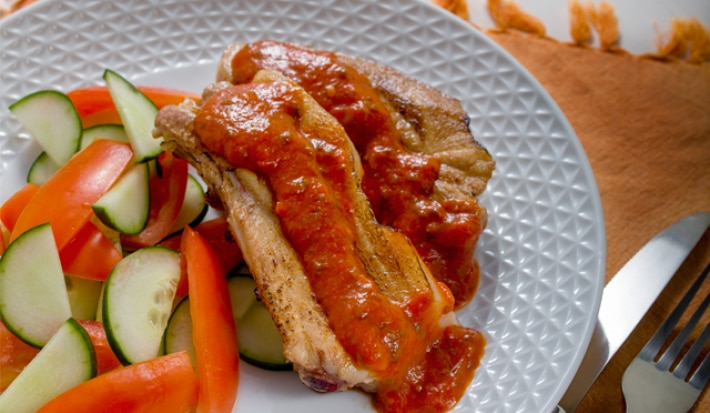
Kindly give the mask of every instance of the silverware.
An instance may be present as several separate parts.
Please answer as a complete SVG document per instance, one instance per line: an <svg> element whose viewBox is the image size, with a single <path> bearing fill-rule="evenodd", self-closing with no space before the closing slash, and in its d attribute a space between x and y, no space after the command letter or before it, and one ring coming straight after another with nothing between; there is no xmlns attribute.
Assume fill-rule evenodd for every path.
<svg viewBox="0 0 710 413"><path fill-rule="evenodd" d="M710 295L707 295L688 322L661 354L661 350L683 314L698 291L710 270L710 263L694 283L681 301L636 357L625 370L622 380L622 389L626 402L627 412L660 413L685 413L694 405L698 397L710 378L710 355L706 355L700 362L701 351L710 337L710 323L706 325L701 333L686 353L676 364L676 360L689 337L710 303Z"/></svg>
<svg viewBox="0 0 710 413"><path fill-rule="evenodd" d="M560 407L570 413L574 411L602 370L640 321L698 241L710 223L710 212L701 212L686 217L665 229L646 244L626 263L604 288L597 322L590 344L576 375L559 403Z"/></svg>

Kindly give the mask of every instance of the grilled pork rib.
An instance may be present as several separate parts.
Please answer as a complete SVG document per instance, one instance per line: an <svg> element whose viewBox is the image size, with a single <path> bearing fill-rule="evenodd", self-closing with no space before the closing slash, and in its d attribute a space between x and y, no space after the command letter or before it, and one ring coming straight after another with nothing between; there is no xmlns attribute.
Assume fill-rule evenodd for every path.
<svg viewBox="0 0 710 413"><path fill-rule="evenodd" d="M348 124L327 111L298 81L272 70L259 69L247 80L235 81L231 59L242 46L232 46L225 51L215 84L207 86L200 104L189 100L178 106L167 106L159 111L154 136L164 138L164 147L190 162L220 201L232 231L257 284L258 294L269 310L281 334L286 359L292 362L303 383L317 391L337 391L356 387L375 394L375 406L383 412L410 412L436 405L435 412L451 408L465 391L481 358L485 341L480 333L459 325L453 312L455 301L450 289L432 275L431 261L417 252L423 249L393 227L379 223L363 185L364 174L372 171L373 160L359 153L361 141L349 139ZM285 219L283 198L274 187L276 180L249 166L247 150L215 139L213 135L238 136L245 131L261 143L263 118L250 116L247 96L269 88L288 91L288 99L270 92L276 100L261 99L256 107L272 109L290 99L297 101L275 115L309 138L316 158L337 147L346 152L341 178L329 182L340 205L336 209L351 222L356 263L353 272L363 271L362 291L354 290L354 295L379 302L376 314L360 313L345 315L337 311L339 296L331 297L312 274L318 263L309 262ZM426 202L455 207L442 213L443 220L456 221L459 210L475 216L476 226L467 233L466 259L473 260L473 248L486 220L485 209L477 203L476 196L482 192L495 164L488 153L472 138L466 124L466 114L455 100L387 68L368 61L337 55L344 63L365 73L388 105L388 115L405 148L436 167ZM367 340L358 343L358 334L368 328L383 331L367 332ZM227 113L244 112L228 119L212 114L223 110ZM323 170L337 170L333 165L318 165ZM238 154L230 158L230 150Z"/></svg>
<svg viewBox="0 0 710 413"><path fill-rule="evenodd" d="M369 391L377 390L377 377L367 370L355 365L336 337L310 286L299 258L284 237L278 218L274 215L272 195L264 180L248 170L235 168L223 158L210 152L194 133L195 113L200 109L193 101L187 101L181 105L168 107L161 110L156 121L155 135L164 137L166 148L190 162L198 171L213 193L219 196L228 221L257 285L260 297L265 303L282 335L286 359L291 361L305 384L317 391L333 391L356 387ZM376 222L366 199L357 185L361 172L357 155L353 150L352 179L348 192L355 201L355 219L357 231L357 251L369 274L384 294L395 303L405 304L409 298L423 291L431 293L437 303L430 310L439 312L438 320L444 325L456 322L449 302L406 237ZM339 129L339 124L303 91L304 110L299 120L302 124ZM274 72L262 71L254 82L284 80ZM223 83L211 86L202 99L207 99L221 88L230 86Z"/></svg>
<svg viewBox="0 0 710 413"><path fill-rule="evenodd" d="M468 116L458 101L387 66L368 60L271 41L261 41L246 45L234 44L225 50L218 68L217 80L241 83L249 80L256 69L277 70L298 83L342 123L364 161L366 179L363 188L371 202L378 221L404 232L413 243L433 274L451 289L456 299L458 309L472 298L478 282L478 267L474 257L475 245L487 222L487 213L476 197L484 191L496 164L485 148L473 138L468 127ZM417 159L408 166L418 163L436 164L436 177L430 182L422 183L424 193L418 200L399 196L398 191L419 190L416 186L403 189L407 176L394 178L375 177L385 163L403 163L413 156ZM395 134L407 152L396 158L381 160L381 153L369 146L372 138L370 129ZM437 222L423 221L414 224L393 206L399 205L409 210L426 209L440 217ZM378 110L386 119L378 124L372 120ZM346 88L355 87L354 97L348 96ZM366 96L371 85L377 96ZM373 105L372 100L381 100L382 105ZM368 85L363 88L356 83L365 81ZM394 175L385 169L384 175Z"/></svg>

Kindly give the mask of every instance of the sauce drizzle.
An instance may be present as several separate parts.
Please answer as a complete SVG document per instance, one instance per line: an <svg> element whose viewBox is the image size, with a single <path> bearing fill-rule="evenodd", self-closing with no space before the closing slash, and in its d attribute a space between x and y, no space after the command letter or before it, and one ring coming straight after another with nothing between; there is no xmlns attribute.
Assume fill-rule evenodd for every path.
<svg viewBox="0 0 710 413"><path fill-rule="evenodd" d="M272 193L275 213L279 219L284 235L299 256L316 298L327 317L337 338L356 366L367 368L380 378L380 384L372 400L379 412L443 412L454 407L465 391L483 354L485 339L479 332L459 325L440 326L433 295L429 290L416 293L404 303L394 303L387 298L368 275L356 252L352 202L346 193L353 177L353 161L349 156L349 138L339 130L330 130L322 125L313 128L299 120L306 110L301 89L289 82L276 81L264 83L244 83L221 90L204 101L193 123L195 133L210 151L223 157L236 167L250 170L263 178ZM437 178L438 166L434 160L393 147L391 133L379 134L372 130L387 122L383 117L386 113L376 109L356 111L351 106L379 105L379 98L366 88L358 92L364 95L339 109L336 103L330 108L342 116L364 116L361 139L354 140L355 145L371 149L372 156L363 162L394 162L386 169L407 182L406 187L417 200ZM335 77L344 76L350 69L327 65L330 56L315 60L316 64L325 64ZM391 203L394 198L385 189L380 195ZM390 178L379 177L369 182L370 187ZM466 206L454 205L454 211L466 211ZM380 203L380 212L387 208Z"/></svg>
<svg viewBox="0 0 710 413"><path fill-rule="evenodd" d="M468 303L475 293L479 279L479 267L472 257L483 225L478 206L475 200L436 200L431 196L441 167L435 158L424 154L410 152L403 146L401 136L389 113L392 109L380 96L366 77L350 66L340 63L334 53L309 49L286 43L264 40L244 46L234 57L232 62L233 84L248 83L261 68L280 72L300 85L324 108L340 122L355 145L363 161L364 176L362 187L370 202L379 222L402 231L411 241L435 277L445 283L454 294L457 309Z"/></svg>

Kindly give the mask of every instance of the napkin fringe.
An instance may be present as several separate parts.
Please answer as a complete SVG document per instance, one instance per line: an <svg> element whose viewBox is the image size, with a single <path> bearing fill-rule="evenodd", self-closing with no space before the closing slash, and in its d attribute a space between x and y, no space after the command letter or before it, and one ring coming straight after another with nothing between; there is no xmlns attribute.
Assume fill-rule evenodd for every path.
<svg viewBox="0 0 710 413"><path fill-rule="evenodd" d="M619 24L614 7L610 2L603 0L597 5L590 0L582 3L578 0L569 0L570 32L573 47L594 47L595 39L599 49L605 52L623 55L633 55L619 45L620 37ZM686 19L672 18L669 30L662 32L656 23L656 52L636 55L642 59L649 59L665 62L676 62L681 61L699 65L710 60L710 31L695 17ZM496 27L483 29L471 21L467 3L467 0L429 0L434 4L444 8L484 31L495 33L504 33L510 31L522 32L532 36L555 40L546 35L546 27L540 19L525 11L513 0L487 0L487 10Z"/></svg>

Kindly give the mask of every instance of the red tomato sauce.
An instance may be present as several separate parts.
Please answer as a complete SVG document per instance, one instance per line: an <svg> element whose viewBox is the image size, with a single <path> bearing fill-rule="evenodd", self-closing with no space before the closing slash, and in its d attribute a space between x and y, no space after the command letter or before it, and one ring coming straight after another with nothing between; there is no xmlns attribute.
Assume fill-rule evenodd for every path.
<svg viewBox="0 0 710 413"><path fill-rule="evenodd" d="M245 84L224 90L206 101L195 120L195 131L211 151L221 154L233 165L253 171L266 179L274 197L274 210L280 221L285 236L299 256L316 296L341 344L357 362L381 374L390 374L397 361L417 348L417 334L414 327L404 316L404 311L381 294L356 254L352 206L342 206L330 182L336 182L335 187L341 187L348 172L342 165L352 164L347 158L344 139L338 142L338 134L331 131L318 131L318 140L328 133L327 142L338 148L330 151L316 151L307 134L299 125L298 114L304 109L294 86L284 82ZM341 165L337 168L319 167L318 158L328 158L326 165Z"/></svg>
<svg viewBox="0 0 710 413"><path fill-rule="evenodd" d="M301 48L294 45L270 41L260 41L242 48L234 57L232 65L235 84L248 83L260 69L275 70L296 81L341 123L358 150L363 161L364 176L362 185L379 222L402 231L413 243L435 277L445 283L451 290L459 308L469 302L476 290L479 278L479 269L473 258L475 247L482 229L481 219L475 201L439 201L432 199L433 186L439 175L439 165L436 159L424 154L410 152L403 146L400 135L389 114L390 107L380 97L367 78L351 67L340 63L334 53Z"/></svg>
<svg viewBox="0 0 710 413"><path fill-rule="evenodd" d="M263 178L272 192L275 213L279 219L284 235L299 256L316 298L325 313L336 336L357 367L364 367L378 376L382 383L373 401L380 411L396 413L423 411L441 412L450 409L465 391L481 358L485 341L481 333L459 326L439 327L438 312L431 310L435 304L431 292L416 294L405 303L400 304L390 301L370 278L357 254L352 201L345 191L353 179L353 159L348 154L348 138L339 130L331 130L320 124L313 130L299 120L305 109L303 95L297 87L287 82L271 82L236 85L216 93L204 102L194 121L194 131L209 150L222 156L236 167L251 170Z"/></svg>

